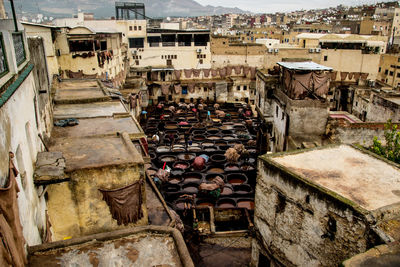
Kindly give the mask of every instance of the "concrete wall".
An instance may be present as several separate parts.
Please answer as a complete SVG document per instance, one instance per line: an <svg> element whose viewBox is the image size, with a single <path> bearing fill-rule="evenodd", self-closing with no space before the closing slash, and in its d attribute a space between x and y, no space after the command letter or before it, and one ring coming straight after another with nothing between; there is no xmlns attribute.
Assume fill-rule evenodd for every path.
<svg viewBox="0 0 400 267"><path fill-rule="evenodd" d="M349 206L332 197L325 194L314 187L307 185L300 180L273 166L260 159L259 163L255 201L255 225L260 235L257 246L253 246L252 262L257 264L260 249L275 261L285 266L336 266L346 259L368 249L369 244L368 227L361 216Z"/></svg>
<svg viewBox="0 0 400 267"><path fill-rule="evenodd" d="M384 122L390 119L394 122L400 122L400 105L394 102L387 100L391 98L386 99L377 95L373 95L368 110L366 118L366 121L373 122ZM398 97L394 99L397 99L400 103L400 97Z"/></svg>

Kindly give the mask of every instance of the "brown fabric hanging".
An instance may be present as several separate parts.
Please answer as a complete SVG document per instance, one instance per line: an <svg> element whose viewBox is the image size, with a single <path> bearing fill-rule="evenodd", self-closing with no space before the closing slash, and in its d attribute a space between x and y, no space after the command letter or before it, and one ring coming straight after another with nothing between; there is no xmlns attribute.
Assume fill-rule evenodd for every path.
<svg viewBox="0 0 400 267"><path fill-rule="evenodd" d="M293 74L292 76L291 87L290 96L294 99L300 99L304 97L308 92L308 90L306 90L310 88L310 86L312 78L312 72L305 74Z"/></svg>
<svg viewBox="0 0 400 267"><path fill-rule="evenodd" d="M152 81L157 81L158 79L158 73L156 72L151 72L151 77Z"/></svg>
<svg viewBox="0 0 400 267"><path fill-rule="evenodd" d="M362 73L357 72L355 72L354 74L353 72L354 78L357 82L360 78L361 74Z"/></svg>
<svg viewBox="0 0 400 267"><path fill-rule="evenodd" d="M45 237L44 235L43 243L48 243L52 242L52 235L50 229L52 225L51 225L49 217L47 210L46 209L45 215L46 213L46 228Z"/></svg>
<svg viewBox="0 0 400 267"><path fill-rule="evenodd" d="M130 105L131 109L135 109L136 108L137 100L136 102L137 96L132 94L131 94L129 98L130 102Z"/></svg>
<svg viewBox="0 0 400 267"><path fill-rule="evenodd" d="M340 73L341 81L347 80L346 79L346 78L348 74L348 72L342 72Z"/></svg>
<svg viewBox="0 0 400 267"><path fill-rule="evenodd" d="M352 80L354 75L354 73L353 72L349 72L348 77L349 80Z"/></svg>
<svg viewBox="0 0 400 267"><path fill-rule="evenodd" d="M314 91L318 96L322 96L327 94L329 90L329 78L328 74L324 73L318 74L314 72L312 76L312 78L314 85Z"/></svg>
<svg viewBox="0 0 400 267"><path fill-rule="evenodd" d="M184 71L186 79L187 78L191 78L192 74L192 69L185 69Z"/></svg>
<svg viewBox="0 0 400 267"><path fill-rule="evenodd" d="M330 77L331 81L336 81L337 77L337 71L333 71L330 73Z"/></svg>
<svg viewBox="0 0 400 267"><path fill-rule="evenodd" d="M361 79L363 80L367 80L367 79L369 75L369 73L361 73Z"/></svg>
<svg viewBox="0 0 400 267"><path fill-rule="evenodd" d="M174 85L174 90L176 94L180 94L182 90L181 84L176 84L178 85Z"/></svg>
<svg viewBox="0 0 400 267"><path fill-rule="evenodd" d="M202 69L193 69L193 74L195 78L196 76L196 78L200 76L201 70Z"/></svg>
<svg viewBox="0 0 400 267"><path fill-rule="evenodd" d="M208 82L207 85L208 89L212 90L214 88L215 84L216 83L210 82Z"/></svg>
<svg viewBox="0 0 400 267"><path fill-rule="evenodd" d="M233 67L236 75L240 75L241 73L241 67L242 66L238 65Z"/></svg>
<svg viewBox="0 0 400 267"><path fill-rule="evenodd" d="M169 93L170 84L168 83L165 83L161 84L161 90L164 95L168 95Z"/></svg>
<svg viewBox="0 0 400 267"><path fill-rule="evenodd" d="M122 224L126 225L130 223L134 223L143 217L142 210L142 185L144 181L140 180L128 186L113 190L99 189L103 196L103 199L108 205L113 219L117 220L119 226Z"/></svg>
<svg viewBox="0 0 400 267"><path fill-rule="evenodd" d="M220 76L221 78L225 78L227 73L226 68L225 66L224 68L220 68L219 71Z"/></svg>
<svg viewBox="0 0 400 267"><path fill-rule="evenodd" d="M285 68L283 76L284 83L286 90L290 90L291 78L291 73L286 69Z"/></svg>
<svg viewBox="0 0 400 267"><path fill-rule="evenodd" d="M251 79L255 79L256 75L256 67L251 67L250 70L250 77Z"/></svg>
<svg viewBox="0 0 400 267"><path fill-rule="evenodd" d="M10 152L9 171L9 175L7 183L5 187L0 189L0 238L3 240L0 243L0 248L1 256L0 263L7 262L12 266L25 266L27 263L24 246L25 242L22 231L22 228L19 217L19 212L17 200L17 194L19 191L16 179L18 172L13 163L14 154ZM8 265L0 265L4 267Z"/></svg>
<svg viewBox="0 0 400 267"><path fill-rule="evenodd" d="M232 66L227 66L226 69L226 74L227 76L231 76L233 68Z"/></svg>
<svg viewBox="0 0 400 267"><path fill-rule="evenodd" d="M212 77L216 77L218 74L218 70L216 69L211 69L211 73Z"/></svg>
<svg viewBox="0 0 400 267"><path fill-rule="evenodd" d="M203 76L207 78L209 77L210 73L211 70L209 69L203 69Z"/></svg>
<svg viewBox="0 0 400 267"><path fill-rule="evenodd" d="M174 73L176 80L180 80L181 74L181 70L174 70Z"/></svg>
<svg viewBox="0 0 400 267"><path fill-rule="evenodd" d="M244 66L243 69L243 74L247 76L248 72L249 74L250 68L251 67L246 66Z"/></svg>
<svg viewBox="0 0 400 267"><path fill-rule="evenodd" d="M195 91L195 84L193 83L189 83L188 86L188 90L190 93L194 93Z"/></svg>

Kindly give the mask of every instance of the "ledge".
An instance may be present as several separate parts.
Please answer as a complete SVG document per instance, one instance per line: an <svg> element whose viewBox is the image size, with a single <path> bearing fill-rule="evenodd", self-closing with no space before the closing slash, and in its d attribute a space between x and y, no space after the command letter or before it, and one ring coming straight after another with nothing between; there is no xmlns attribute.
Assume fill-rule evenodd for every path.
<svg viewBox="0 0 400 267"><path fill-rule="evenodd" d="M32 70L34 66L33 64L28 64L27 66L13 83L7 87L0 97L0 107L2 107L15 92L25 80L28 76Z"/></svg>

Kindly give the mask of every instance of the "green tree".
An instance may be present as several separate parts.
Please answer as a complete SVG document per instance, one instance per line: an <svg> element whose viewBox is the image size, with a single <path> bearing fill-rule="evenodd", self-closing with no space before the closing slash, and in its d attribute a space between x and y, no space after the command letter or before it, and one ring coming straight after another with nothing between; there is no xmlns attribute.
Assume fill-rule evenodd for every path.
<svg viewBox="0 0 400 267"><path fill-rule="evenodd" d="M385 126L384 134L385 138L385 145L375 136L373 140L373 144L371 148L373 152L399 164L400 164L400 131L398 125L394 125L390 119L389 119Z"/></svg>

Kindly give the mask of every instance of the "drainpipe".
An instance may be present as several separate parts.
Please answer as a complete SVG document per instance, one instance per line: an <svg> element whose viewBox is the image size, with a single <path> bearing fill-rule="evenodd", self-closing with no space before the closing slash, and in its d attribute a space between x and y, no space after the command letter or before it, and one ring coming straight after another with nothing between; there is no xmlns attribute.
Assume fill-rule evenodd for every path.
<svg viewBox="0 0 400 267"><path fill-rule="evenodd" d="M13 0L10 0L11 7L13 16L14 24L15 28L15 32L19 32L18 31L17 19L14 6Z"/></svg>

